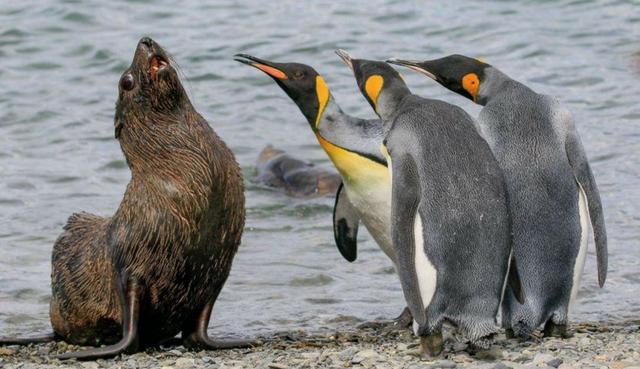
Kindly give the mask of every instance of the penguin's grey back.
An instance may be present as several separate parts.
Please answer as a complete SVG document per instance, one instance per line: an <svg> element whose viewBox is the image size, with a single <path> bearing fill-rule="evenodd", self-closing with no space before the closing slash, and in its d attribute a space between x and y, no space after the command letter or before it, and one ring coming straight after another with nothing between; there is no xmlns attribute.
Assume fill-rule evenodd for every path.
<svg viewBox="0 0 640 369"><path fill-rule="evenodd" d="M506 275L511 248L510 224L506 191L503 175L488 145L476 130L473 119L462 109L441 101L424 99L411 94L403 100L386 139L386 146L392 151L394 172L397 164L396 158L409 157L414 161L419 180L420 202L417 207L422 223L425 252L437 271L435 294L425 307L431 320L424 319L429 327L435 328L447 319L455 323L473 340L496 332L495 320ZM394 187L398 183L394 173ZM410 265L406 260L402 264ZM406 290L405 294L413 292Z"/></svg>
<svg viewBox="0 0 640 369"><path fill-rule="evenodd" d="M566 118L564 111L555 100L547 96L538 94L516 81L509 81L502 84L502 90L491 98L479 116L481 128L504 172L509 190L511 211L513 223L514 252L523 280L528 302L523 307L512 301L505 315L514 315L513 320L520 321L529 331L556 314L559 321L566 320L566 310L572 286L573 264L568 265L568 261L576 261L579 249L573 245L579 245L581 232L578 204L578 187L566 153L565 144L566 129L561 120Z"/></svg>

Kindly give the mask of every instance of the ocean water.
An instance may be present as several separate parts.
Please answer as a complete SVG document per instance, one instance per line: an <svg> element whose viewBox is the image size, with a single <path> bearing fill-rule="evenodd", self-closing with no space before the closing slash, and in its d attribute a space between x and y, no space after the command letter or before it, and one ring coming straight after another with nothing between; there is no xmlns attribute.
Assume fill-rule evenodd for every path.
<svg viewBox="0 0 640 369"><path fill-rule="evenodd" d="M114 136L113 117L119 77L129 64L139 37L149 35L166 48L179 64L194 105L234 151L248 179L252 175L258 153L268 142L298 157L331 167L299 110L265 74L233 61L232 54L244 52L271 60L306 63L315 67L324 77L345 112L371 118L373 113L358 91L352 76L332 50L344 47L356 57L377 58L399 57L424 59L459 53L481 58L538 91L557 96L572 111L596 176L604 205L610 248L609 278L604 289L598 289L594 253L589 251L578 305L571 319L614 321L640 317L640 167L639 163L640 143L640 4L636 1L540 1L450 2L402 1L307 2L219 1L207 6L201 2L147 1L3 1L0 9L0 335L49 332L50 258L52 246L69 214L82 210L108 216L117 208L130 174ZM249 336L290 329L336 329L363 321L396 316L405 305L397 278L390 263L363 229L360 235L359 259L351 264L342 259L334 245L331 223L332 197L309 200L293 199L247 182L248 215L243 241L230 277L216 305L210 329L216 336ZM403 71L413 92L459 104L476 116L479 107L412 72Z"/></svg>

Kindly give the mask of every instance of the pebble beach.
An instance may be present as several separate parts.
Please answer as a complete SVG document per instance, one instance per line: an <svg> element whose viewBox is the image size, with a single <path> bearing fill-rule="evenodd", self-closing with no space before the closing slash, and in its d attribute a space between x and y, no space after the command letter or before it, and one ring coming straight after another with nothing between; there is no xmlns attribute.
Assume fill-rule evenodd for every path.
<svg viewBox="0 0 640 369"><path fill-rule="evenodd" d="M628 321L623 323L610 324L602 323L580 323L571 326L572 337L565 339L534 337L531 341L507 340L503 333L497 336L494 346L488 351L472 352L466 343L458 341L449 332L444 354L433 360L421 360L418 354L418 341L410 331L391 329L387 326L372 327L336 332L314 332L296 331L276 333L268 337L261 337L263 345L251 349L192 352L180 346L156 348L132 355L123 355L113 359L84 362L68 361L63 362L49 357L70 349L77 349L60 342L26 346L14 346L0 347L0 368L13 369L77 368L82 369L115 368L147 368L178 369L196 368L217 369L249 369L266 368L270 369L307 368L375 368L386 369L469 368L496 369L555 368L640 369L640 321Z"/></svg>

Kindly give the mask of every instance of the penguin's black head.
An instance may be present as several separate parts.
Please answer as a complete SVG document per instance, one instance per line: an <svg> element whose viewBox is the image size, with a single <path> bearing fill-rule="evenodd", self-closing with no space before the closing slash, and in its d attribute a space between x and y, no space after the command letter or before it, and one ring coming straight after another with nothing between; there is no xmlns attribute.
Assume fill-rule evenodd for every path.
<svg viewBox="0 0 640 369"><path fill-rule="evenodd" d="M329 99L330 94L327 85L319 74L311 67L307 65L298 63L280 63L272 62L261 59L245 54L236 54L233 58L237 61L254 67L269 75L288 95L298 106L315 131L323 111Z"/></svg>
<svg viewBox="0 0 640 369"><path fill-rule="evenodd" d="M433 79L445 87L476 102L478 96L478 92L485 76L485 69L491 66L479 60L461 55L455 54L438 59L423 61L424 62L396 59L387 60L387 62L407 67L425 75Z"/></svg>
<svg viewBox="0 0 640 369"><path fill-rule="evenodd" d="M379 116L380 114L380 99L383 94L393 95L399 97L407 93L410 93L401 75L395 69L385 62L363 59L354 59L345 51L340 49L335 52L354 73L358 87L364 96Z"/></svg>

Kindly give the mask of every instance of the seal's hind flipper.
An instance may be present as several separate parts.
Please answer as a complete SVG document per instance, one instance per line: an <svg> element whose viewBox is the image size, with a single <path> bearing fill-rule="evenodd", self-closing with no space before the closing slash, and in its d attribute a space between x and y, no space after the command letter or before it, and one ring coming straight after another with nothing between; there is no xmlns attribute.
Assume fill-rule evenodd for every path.
<svg viewBox="0 0 640 369"><path fill-rule="evenodd" d="M46 335L40 336L17 338L5 337L7 338L0 338L0 346L13 345L24 345L40 343L45 343L54 341L59 338L55 333L51 333Z"/></svg>
<svg viewBox="0 0 640 369"><path fill-rule="evenodd" d="M336 244L341 254L347 261L352 262L356 260L357 256L357 235L360 218L355 208L348 198L341 182L337 191L335 204L333 214L333 225Z"/></svg>
<svg viewBox="0 0 640 369"><path fill-rule="evenodd" d="M86 360L95 360L101 358L108 358L116 356L122 353L132 353L137 351L138 347L138 326L141 302L143 295L143 286L135 281L130 281L127 286L124 298L123 319L123 337L118 343L108 346L80 351L70 352L55 357L61 360L69 359Z"/></svg>
<svg viewBox="0 0 640 369"><path fill-rule="evenodd" d="M205 306L196 318L186 325L182 332L183 341L184 347L201 350L203 349L210 350L244 348L248 348L258 346L262 344L262 341L250 340L215 340L210 338L207 331L213 307L213 302L206 304Z"/></svg>
<svg viewBox="0 0 640 369"><path fill-rule="evenodd" d="M524 304L526 296L525 295L524 290L514 255L512 253L508 274L508 284L517 300L520 304Z"/></svg>

